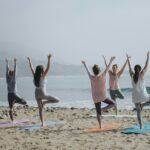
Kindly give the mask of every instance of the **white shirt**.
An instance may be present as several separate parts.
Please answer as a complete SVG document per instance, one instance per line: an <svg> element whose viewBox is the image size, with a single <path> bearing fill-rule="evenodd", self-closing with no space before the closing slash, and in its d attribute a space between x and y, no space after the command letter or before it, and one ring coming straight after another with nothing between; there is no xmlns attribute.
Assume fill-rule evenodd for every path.
<svg viewBox="0 0 150 150"><path fill-rule="evenodd" d="M143 81L139 75L139 77L137 83L135 83L133 77L132 78L132 88L133 86L132 93L132 99L133 103L138 103L145 102L150 100L150 95L147 93L145 85L144 80Z"/></svg>

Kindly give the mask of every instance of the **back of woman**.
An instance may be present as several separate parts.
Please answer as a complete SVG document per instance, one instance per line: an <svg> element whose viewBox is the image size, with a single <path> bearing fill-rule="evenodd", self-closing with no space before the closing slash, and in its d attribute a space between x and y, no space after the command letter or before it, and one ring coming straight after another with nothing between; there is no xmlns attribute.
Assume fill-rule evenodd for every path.
<svg viewBox="0 0 150 150"><path fill-rule="evenodd" d="M132 93L132 101L135 103L139 103L144 102L149 100L149 95L147 93L144 80L143 81L140 74L137 81L136 84L132 75L132 88L133 86Z"/></svg>
<svg viewBox="0 0 150 150"><path fill-rule="evenodd" d="M51 54L48 55L48 60L46 69L44 71L44 67L42 65L38 65L36 68L36 70L34 70L34 68L29 57L27 58L29 62L29 64L32 74L34 78L35 92L35 98L36 98L39 110L39 113L41 122L41 126L44 126L44 118L43 109L45 104L50 103L55 103L59 102L59 99L55 97L49 95L46 91L46 77L48 73L50 66L50 62Z"/></svg>
<svg viewBox="0 0 150 150"><path fill-rule="evenodd" d="M141 112L144 106L148 106L150 103L150 95L147 93L146 88L144 82L144 77L148 67L149 61L149 57L150 53L148 50L147 54L147 58L145 64L145 65L142 70L141 65L135 65L134 70L134 71L132 70L129 58L130 58L127 54L127 56L129 71L130 77L131 75L133 89L132 92L132 100L135 105L137 113L137 119L141 130L142 127L143 129L143 123L142 119Z"/></svg>
<svg viewBox="0 0 150 150"><path fill-rule="evenodd" d="M103 101L106 97L106 74L101 73L103 74L96 76L90 76L91 83L92 95L94 102L96 102Z"/></svg>

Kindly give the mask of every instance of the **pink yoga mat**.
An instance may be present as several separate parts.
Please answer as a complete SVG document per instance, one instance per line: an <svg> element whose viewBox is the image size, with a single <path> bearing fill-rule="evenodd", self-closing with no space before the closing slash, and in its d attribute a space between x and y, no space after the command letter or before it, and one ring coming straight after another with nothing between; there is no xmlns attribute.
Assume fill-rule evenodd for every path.
<svg viewBox="0 0 150 150"><path fill-rule="evenodd" d="M115 129L119 129L121 126L121 124L119 123L108 123L106 124L102 124L102 128L97 127L84 129L84 132L89 133L96 133L100 132L111 131Z"/></svg>

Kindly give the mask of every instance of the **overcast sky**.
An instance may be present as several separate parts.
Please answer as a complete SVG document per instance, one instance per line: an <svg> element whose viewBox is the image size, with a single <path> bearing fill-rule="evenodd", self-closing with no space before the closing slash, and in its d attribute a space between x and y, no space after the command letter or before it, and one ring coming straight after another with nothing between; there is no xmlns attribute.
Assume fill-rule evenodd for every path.
<svg viewBox="0 0 150 150"><path fill-rule="evenodd" d="M144 64L147 50L150 49L150 0L0 0L0 51L6 50L17 57L21 55L25 57L29 55L34 58L44 58L47 53L52 52L54 60L55 60L72 64L79 64L82 59L86 60L88 64L99 63L103 65L101 54L105 55L107 59L112 55L117 56L116 63L120 64L124 63L126 51L132 56L132 62Z"/></svg>

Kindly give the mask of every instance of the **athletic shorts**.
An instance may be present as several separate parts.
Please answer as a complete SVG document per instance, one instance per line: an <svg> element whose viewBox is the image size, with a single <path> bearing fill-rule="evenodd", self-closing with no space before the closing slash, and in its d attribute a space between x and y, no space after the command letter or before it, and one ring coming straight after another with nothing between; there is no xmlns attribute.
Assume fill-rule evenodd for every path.
<svg viewBox="0 0 150 150"><path fill-rule="evenodd" d="M111 90L110 88L110 95L113 100L117 98L122 99L124 99L124 96L123 96L121 91L119 89L115 90Z"/></svg>

